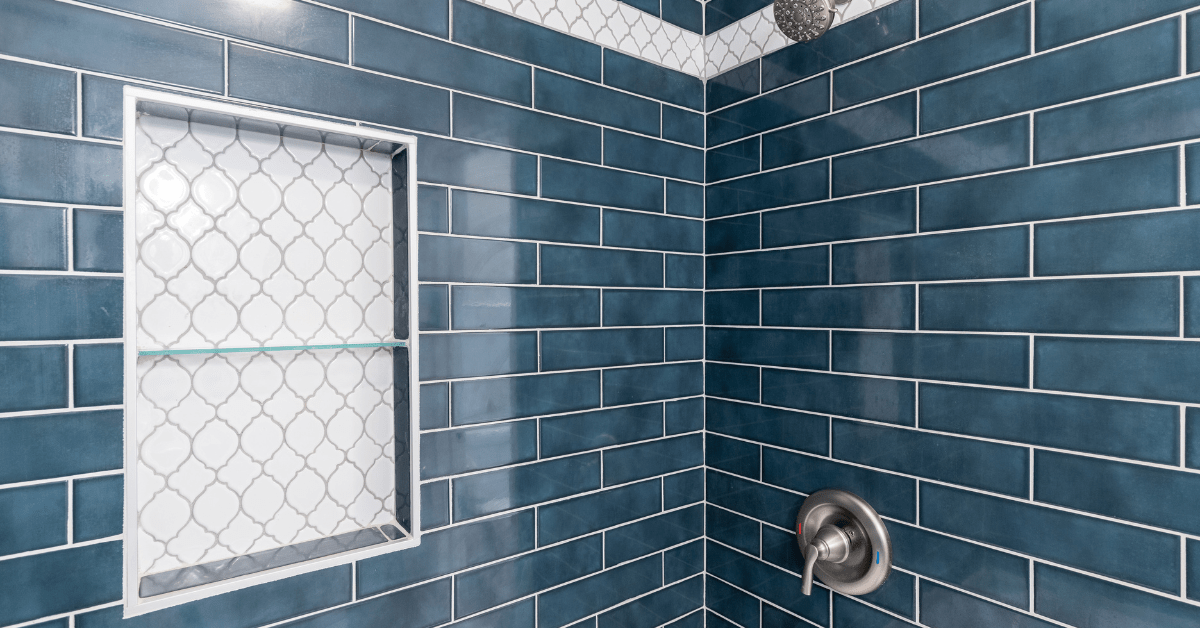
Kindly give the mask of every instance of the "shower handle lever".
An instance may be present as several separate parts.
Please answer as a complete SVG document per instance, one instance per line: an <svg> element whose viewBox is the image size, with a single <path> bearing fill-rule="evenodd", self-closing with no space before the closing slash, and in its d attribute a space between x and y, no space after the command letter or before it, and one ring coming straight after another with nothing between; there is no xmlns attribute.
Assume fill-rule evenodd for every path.
<svg viewBox="0 0 1200 628"><path fill-rule="evenodd" d="M845 530L835 525L824 525L819 530L809 545L803 549L805 561L803 572L802 593L807 596L811 594L814 567L818 561L823 561L836 564L846 561L850 554L852 540Z"/></svg>

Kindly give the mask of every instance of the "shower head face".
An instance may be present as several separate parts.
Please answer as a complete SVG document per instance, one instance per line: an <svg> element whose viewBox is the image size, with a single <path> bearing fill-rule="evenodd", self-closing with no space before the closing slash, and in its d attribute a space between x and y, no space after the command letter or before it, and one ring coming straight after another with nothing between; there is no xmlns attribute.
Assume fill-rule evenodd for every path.
<svg viewBox="0 0 1200 628"><path fill-rule="evenodd" d="M785 36L797 42L803 42L815 39L823 35L831 27L834 17L834 0L775 0L773 11L776 23Z"/></svg>

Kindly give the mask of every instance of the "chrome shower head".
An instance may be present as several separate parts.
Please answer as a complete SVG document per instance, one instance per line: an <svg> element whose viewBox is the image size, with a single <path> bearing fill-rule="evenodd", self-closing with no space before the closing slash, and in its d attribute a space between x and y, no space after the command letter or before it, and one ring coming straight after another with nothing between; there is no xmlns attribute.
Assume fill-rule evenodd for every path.
<svg viewBox="0 0 1200 628"><path fill-rule="evenodd" d="M780 30L789 38L798 42L810 41L823 35L831 26L835 15L835 0L776 0L773 9L775 21ZM836 4L843 4L848 0L840 0Z"/></svg>

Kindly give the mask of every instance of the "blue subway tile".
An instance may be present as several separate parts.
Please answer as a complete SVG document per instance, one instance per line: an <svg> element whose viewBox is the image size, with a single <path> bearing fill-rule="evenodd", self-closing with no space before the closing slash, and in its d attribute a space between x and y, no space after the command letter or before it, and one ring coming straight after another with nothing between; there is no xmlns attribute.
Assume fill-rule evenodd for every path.
<svg viewBox="0 0 1200 628"><path fill-rule="evenodd" d="M448 330L450 325L449 300L449 285L437 285L421 284L419 288L420 309L419 316L419 331L441 331Z"/></svg>
<svg viewBox="0 0 1200 628"><path fill-rule="evenodd" d="M541 247L541 283L551 285L641 287L663 287L663 255L656 253L546 245Z"/></svg>
<svg viewBox="0 0 1200 628"><path fill-rule="evenodd" d="M920 191L922 231L982 226L1177 206L1179 183L1178 150L1167 149L995 175L924 187Z"/></svg>
<svg viewBox="0 0 1200 628"><path fill-rule="evenodd" d="M981 230L833 245L833 283L839 284L995 278L1029 276L1029 228L1020 226Z"/></svg>
<svg viewBox="0 0 1200 628"><path fill-rule="evenodd" d="M696 431L704 429L705 413L704 400L700 398L668 402L665 405L665 416L666 434L671 435Z"/></svg>
<svg viewBox="0 0 1200 628"><path fill-rule="evenodd" d="M920 600L922 613L922 622L932 626L968 625L975 626L1003 626L1015 628L1052 628L1054 624L1026 615L928 581L923 581L920 586Z"/></svg>
<svg viewBox="0 0 1200 628"><path fill-rule="evenodd" d="M906 525L896 524L888 526L893 549L896 567L912 571L1019 608L1029 608L1029 559Z"/></svg>
<svg viewBox="0 0 1200 628"><path fill-rule="evenodd" d="M909 628L915 625L875 609L854 599L835 594L833 598L833 628ZM768 622L766 618L767 613L764 612L764 628L777 628L788 625L786 621L778 611L772 611L772 619L779 617L779 623Z"/></svg>
<svg viewBox="0 0 1200 628"><path fill-rule="evenodd" d="M699 0L662 0L662 19L692 33L703 34L704 6Z"/></svg>
<svg viewBox="0 0 1200 628"><path fill-rule="evenodd" d="M691 434L606 450L604 454L604 465L603 478L605 486L616 485L654 476L667 474L704 464L703 436L699 434Z"/></svg>
<svg viewBox="0 0 1200 628"><path fill-rule="evenodd" d="M421 526L423 531L439 528L450 524L449 479L420 485L421 511Z"/></svg>
<svg viewBox="0 0 1200 628"><path fill-rule="evenodd" d="M922 90L921 97L921 131L930 132L1035 109L1177 76L1179 72L1179 25L1173 21L1165 21L1127 31Z"/></svg>
<svg viewBox="0 0 1200 628"><path fill-rule="evenodd" d="M449 426L449 383L444 382L431 384L422 384L420 388L420 426L421 430L442 428Z"/></svg>
<svg viewBox="0 0 1200 628"><path fill-rule="evenodd" d="M592 371L455 382L452 388L453 408L452 413L453 425L463 425L545 414L559 413L590 409L600 405L600 371Z"/></svg>
<svg viewBox="0 0 1200 628"><path fill-rule="evenodd" d="M922 384L920 388L921 428L1029 444L1174 465L1179 464L1179 411L1175 406L1028 392L1006 391L982 388Z"/></svg>
<svg viewBox="0 0 1200 628"><path fill-rule="evenodd" d="M1190 337L1196 337L1200 336L1200 279L1192 277L1184 277L1184 284L1185 291L1184 304L1184 318L1185 336Z"/></svg>
<svg viewBox="0 0 1200 628"><path fill-rule="evenodd" d="M73 250L74 270L98 272L121 272L123 268L123 217L121 212L84 209L75 209L73 222L74 228L74 243Z"/></svg>
<svg viewBox="0 0 1200 628"><path fill-rule="evenodd" d="M662 330L657 328L638 329L609 329L573 331L547 331L541 333L541 368L546 371L579 369L656 362L663 362L664 342Z"/></svg>
<svg viewBox="0 0 1200 628"><path fill-rule="evenodd" d="M395 0L391 2L381 3L371 0L328 0L327 4L403 26L447 38L449 27L448 5L443 2L429 2L422 0Z"/></svg>
<svg viewBox="0 0 1200 628"><path fill-rule="evenodd" d="M1036 557L1091 571L1165 591L1178 591L1180 548L1178 537L1013 500L924 483L921 488L920 516L923 527L1009 549ZM1085 544L1078 539L1089 539Z"/></svg>
<svg viewBox="0 0 1200 628"><path fill-rule="evenodd" d="M664 552L664 581L669 584L703 572L704 562L704 542L702 538L685 545ZM674 623L670 626L682 626Z"/></svg>
<svg viewBox="0 0 1200 628"><path fill-rule="evenodd" d="M1200 137L1200 118L1196 117L1197 101L1200 96L1200 80L1195 78L1145 88L1065 106L1035 114L1034 131L1034 163L1043 163ZM1146 116L1145 112L1153 112L1153 116Z"/></svg>
<svg viewBox="0 0 1200 628"><path fill-rule="evenodd" d="M706 354L708 359L716 361L824 370L828 368L829 350L829 333L823 330L793 330L726 328L708 327L706 331Z"/></svg>
<svg viewBox="0 0 1200 628"><path fill-rule="evenodd" d="M1019 387L1029 386L1029 342L1026 337L958 334L919 334L851 332L834 331L832 341L832 370L845 372Z"/></svg>
<svg viewBox="0 0 1200 628"><path fill-rule="evenodd" d="M704 327L697 326L695 327L674 327L666 329L666 361L670 362L692 360L700 360L704 358Z"/></svg>
<svg viewBox="0 0 1200 628"><path fill-rule="evenodd" d="M702 578L693 578L624 604L599 616L597 624L598 628L655 628L704 606L705 598Z"/></svg>
<svg viewBox="0 0 1200 628"><path fill-rule="evenodd" d="M707 507L706 516L706 537L756 556L760 553L760 523L752 519L747 518L724 509L714 507L710 503Z"/></svg>
<svg viewBox="0 0 1200 628"><path fill-rule="evenodd" d="M603 291L604 326L666 325L699 324L703 322L703 312L704 294L695 291L637 290L623 290L614 289Z"/></svg>
<svg viewBox="0 0 1200 628"><path fill-rule="evenodd" d="M704 85L702 80L679 71L673 70L606 48L604 52L604 83L616 88L697 111L704 111Z"/></svg>
<svg viewBox="0 0 1200 628"><path fill-rule="evenodd" d="M116 140L121 140L123 133L123 88L127 84L121 81L83 73L82 80L82 132L84 136Z"/></svg>
<svg viewBox="0 0 1200 628"><path fill-rule="evenodd" d="M714 396L753 402L758 402L760 395L759 368L755 367L729 365L716 363L706 364L706 371L705 392Z"/></svg>
<svg viewBox="0 0 1200 628"><path fill-rule="evenodd" d="M605 246L696 253L703 253L704 233L704 221L676 217L606 209L603 214L603 238Z"/></svg>
<svg viewBox="0 0 1200 628"><path fill-rule="evenodd" d="M76 73L68 71L4 60L0 64L0 91L6 95L0 100L0 126L23 128L47 132L71 134L75 132L76 104Z"/></svg>
<svg viewBox="0 0 1200 628"><path fill-rule="evenodd" d="M118 475L105 477L75 480L73 492L73 538L75 542L83 542L122 534L123 508L123 491L124 477Z"/></svg>
<svg viewBox="0 0 1200 628"><path fill-rule="evenodd" d="M455 628L490 628L496 626L504 626L514 628L535 628L536 618L535 599L527 599L521 602L496 609L449 625ZM461 616L465 613L455 611Z"/></svg>
<svg viewBox="0 0 1200 628"><path fill-rule="evenodd" d="M425 334L421 336L422 350L420 356L420 379L429 380L536 372L538 368L538 339L536 331L509 333Z"/></svg>
<svg viewBox="0 0 1200 628"><path fill-rule="evenodd" d="M421 460L421 480L480 470L534 460L538 458L538 430L536 420L527 420L428 433L421 436L421 450L425 454Z"/></svg>
<svg viewBox="0 0 1200 628"><path fill-rule="evenodd" d="M1187 15L1185 19L1188 36L1185 45L1185 53L1187 60L1187 66L1186 70L1189 74L1200 70L1200 39L1197 35L1200 31L1200 12L1192 12Z"/></svg>
<svg viewBox="0 0 1200 628"><path fill-rule="evenodd" d="M6 167L0 171L0 197L7 199L114 206L121 206L121 147L47 137L0 132L0 154L6 155Z"/></svg>
<svg viewBox="0 0 1200 628"><path fill-rule="evenodd" d="M609 406L636 403L664 399L695 396L704 393L703 366L699 363L685 363L634 367L619 369L609 369L604 372L603 391L604 405Z"/></svg>
<svg viewBox="0 0 1200 628"><path fill-rule="evenodd" d="M920 34L924 36L1001 9L1016 3L1017 0L927 0L920 5Z"/></svg>
<svg viewBox="0 0 1200 628"><path fill-rule="evenodd" d="M67 270L67 259L64 209L59 208L21 205L0 204L0 268L16 270Z"/></svg>
<svg viewBox="0 0 1200 628"><path fill-rule="evenodd" d="M465 0L453 0L454 36L455 41L474 47L488 50L534 64L597 82L601 81L601 46ZM440 4L412 0L419 4Z"/></svg>
<svg viewBox="0 0 1200 628"><path fill-rule="evenodd" d="M663 477L663 507L668 510L693 503L703 501L705 496L705 484L704 473L701 468L692 470Z"/></svg>
<svg viewBox="0 0 1200 628"><path fill-rule="evenodd" d="M558 628L621 602L656 589L661 585L662 577L661 557L651 556L644 559L613 569L605 571L569 585L543 593L538 596L538 608L539 628Z"/></svg>
<svg viewBox="0 0 1200 628"><path fill-rule="evenodd" d="M445 187L436 186L420 185L418 191L418 230L428 232L449 233L449 202L448 191Z"/></svg>
<svg viewBox="0 0 1200 628"><path fill-rule="evenodd" d="M838 622L837 613L839 608L845 611L845 606L851 604L860 608L867 608L856 601L860 600L908 618L915 619L916 595L916 577L894 570L879 590L856 597L854 602L840 594L834 594L834 619ZM796 573L802 573L803 559L798 550L794 535L790 533L782 533L776 530L770 530L770 535L778 537L792 558L783 566ZM875 612L876 617L886 617L900 627L907 628L912 624L897 621L892 617ZM853 622L847 622L848 617L843 617L840 622L843 626L848 625L860 628ZM844 603L841 607L839 601Z"/></svg>
<svg viewBox="0 0 1200 628"><path fill-rule="evenodd" d="M347 68L234 44L229 45L229 96L322 114L344 117L413 130L448 134L450 127L450 94L445 90ZM420 154L423 161L429 149L426 142L422 142ZM356 94L356 98L346 98L345 94ZM430 168L422 168L423 175L430 172Z"/></svg>
<svg viewBox="0 0 1200 628"><path fill-rule="evenodd" d="M666 254L665 259L665 288L676 288L700 289L705 287L705 257L697 255L678 255Z"/></svg>
<svg viewBox="0 0 1200 628"><path fill-rule="evenodd" d="M1200 144L1190 144L1185 147L1185 168L1184 175L1186 179L1186 188L1185 203L1190 205L1193 204L1200 204ZM1175 151L1166 148L1165 150L1175 154ZM1200 32L1200 25L1198 25L1198 32Z"/></svg>
<svg viewBox="0 0 1200 628"><path fill-rule="evenodd" d="M420 281L443 281L473 283L537 283L537 245L530 243L507 242L424 235L419 238Z"/></svg>
<svg viewBox="0 0 1200 628"><path fill-rule="evenodd" d="M826 246L776 251L769 251L707 257L707 287L712 289L813 285L823 285L829 282L829 250Z"/></svg>
<svg viewBox="0 0 1200 628"><path fill-rule="evenodd" d="M762 150L763 168L768 169L850 151L915 136L917 132L916 93L901 95L873 104L841 112L764 135Z"/></svg>
<svg viewBox="0 0 1200 628"><path fill-rule="evenodd" d="M513 467L455 479L453 483L453 508L455 521L461 521L568 496L600 487L600 457L597 453L578 456Z"/></svg>
<svg viewBox="0 0 1200 628"><path fill-rule="evenodd" d="M0 561L0 581L8 585L0 588L0 621L7 625L21 623L50 615L64 613L120 600L122 593L122 543L115 541Z"/></svg>
<svg viewBox="0 0 1200 628"><path fill-rule="evenodd" d="M535 104L537 109L645 134L656 135L660 132L661 105L656 102L583 81L540 70L535 70L534 86Z"/></svg>
<svg viewBox="0 0 1200 628"><path fill-rule="evenodd" d="M1187 553L1186 557L1187 571L1186 575L1187 581L1187 587L1189 591L1188 598L1193 600L1200 599L1200 589L1193 588L1200 584L1200 542L1188 538L1186 551Z"/></svg>
<svg viewBox="0 0 1200 628"><path fill-rule="evenodd" d="M538 160L537 156L422 135L419 139L418 167L422 181L529 195L537 194Z"/></svg>
<svg viewBox="0 0 1200 628"><path fill-rule="evenodd" d="M778 290L764 290L762 294L762 323L767 326L860 328L877 329L913 329L915 324L915 290L913 286L900 285L851 288L817 288Z"/></svg>
<svg viewBox="0 0 1200 628"><path fill-rule="evenodd" d="M769 0L709 0L705 6L705 34L710 34L722 29L752 14L770 4Z"/></svg>
<svg viewBox="0 0 1200 628"><path fill-rule="evenodd" d="M915 384L911 382L833 374L763 369L763 403L803 410L912 426L915 421Z"/></svg>
<svg viewBox="0 0 1200 628"><path fill-rule="evenodd" d="M710 469L706 471L706 502L778 526L789 528L794 524L796 515L803 498L769 485L750 481Z"/></svg>
<svg viewBox="0 0 1200 628"><path fill-rule="evenodd" d="M760 77L761 63L758 58L750 62L724 72L716 76L708 78L705 83L706 91L706 109L710 112L717 110L758 95L760 91Z"/></svg>
<svg viewBox="0 0 1200 628"><path fill-rule="evenodd" d="M705 293L705 319L707 324L714 325L746 325L755 326L759 324L759 291L755 290L745 291L722 291Z"/></svg>
<svg viewBox="0 0 1200 628"><path fill-rule="evenodd" d="M697 626L705 626L708 628L742 628L737 625L716 614L709 610L705 610L703 618L696 623ZM772 607L767 606L768 609Z"/></svg>
<svg viewBox="0 0 1200 628"><path fill-rule="evenodd" d="M657 212L662 212L664 207L664 191L662 179L654 177L605 168L550 159L541 159L541 193L543 197L575 202L587 203Z"/></svg>
<svg viewBox="0 0 1200 628"><path fill-rule="evenodd" d="M18 346L0 347L0 412L10 412L65 407L68 401L68 371L66 346Z"/></svg>
<svg viewBox="0 0 1200 628"><path fill-rule="evenodd" d="M1029 448L941 435L936 435L910 430L835 419L832 424L833 458L939 481L1022 497L1028 496L1029 488ZM931 451L939 452L936 456L923 455Z"/></svg>
<svg viewBox="0 0 1200 628"><path fill-rule="evenodd" d="M733 474L757 480L760 474L760 445L728 438L715 434L705 434L704 461L705 466Z"/></svg>
<svg viewBox="0 0 1200 628"><path fill-rule="evenodd" d="M759 162L761 151L759 137L752 137L747 139L708 150L706 154L705 173L706 181L713 182L753 173L760 172Z"/></svg>
<svg viewBox="0 0 1200 628"><path fill-rule="evenodd" d="M532 104L532 75L528 66L434 38L356 17L354 21L354 66L526 105Z"/></svg>
<svg viewBox="0 0 1200 628"><path fill-rule="evenodd" d="M459 616L470 614L570 581L601 570L603 566L602 541L599 534L553 547L461 574L456 576L455 612ZM507 626L507 624L488 624L488 626Z"/></svg>
<svg viewBox="0 0 1200 628"><path fill-rule="evenodd" d="M1038 613L1069 625L1086 625L1090 623L1097 628L1184 628L1196 624L1196 607L1184 603L1048 565L1036 564L1035 569L1035 600Z"/></svg>
<svg viewBox="0 0 1200 628"><path fill-rule="evenodd" d="M895 50L833 72L833 100L835 109L874 99L1027 55L1030 47L1029 35L1031 7L1024 5L933 37L926 38Z"/></svg>
<svg viewBox="0 0 1200 628"><path fill-rule="evenodd" d="M809 494L827 488L840 488L851 491L869 501L880 514L906 521L915 521L916 495L916 480L820 458L768 448L763 451L763 480L770 484ZM790 519L782 523L772 522L789 529L793 524L798 508L790 511Z"/></svg>
<svg viewBox="0 0 1200 628"><path fill-rule="evenodd" d="M1200 403L1200 392L1193 384L1200 375L1200 346L1194 343L1146 340L1119 340L1052 338L1037 338L1035 347L1034 388L1193 403Z"/></svg>
<svg viewBox="0 0 1200 628"><path fill-rule="evenodd" d="M704 516L702 504L667 513L605 532L605 561L607 565L615 565L704 536Z"/></svg>
<svg viewBox="0 0 1200 628"><path fill-rule="evenodd" d="M74 406L79 407L113 405L121 405L123 398L123 344L83 344L75 346L74 355Z"/></svg>
<svg viewBox="0 0 1200 628"><path fill-rule="evenodd" d="M680 142L699 147L703 147L705 143L705 119L703 115L682 109L664 105L662 109L662 127L661 134L664 139ZM671 2L696 1L694 0L666 0Z"/></svg>
<svg viewBox="0 0 1200 628"><path fill-rule="evenodd" d="M187 86L212 92L221 92L224 86L223 42L219 39L178 30L113 14L65 4L47 4L30 0L12 0L0 10L0 53L76 68Z"/></svg>
<svg viewBox="0 0 1200 628"><path fill-rule="evenodd" d="M1182 0L1149 0L1132 4L1103 0L1089 4L1090 11L1080 12L1077 0L1042 0L1037 3L1035 36L1036 48L1040 51L1124 27L1174 12L1192 8L1195 4Z"/></svg>
<svg viewBox="0 0 1200 628"><path fill-rule="evenodd" d="M35 340L101 338L118 338L122 336L122 318L123 304L122 281L117 279L25 275L0 277L0 340Z"/></svg>
<svg viewBox="0 0 1200 628"><path fill-rule="evenodd" d="M753 175L739 179L706 186L706 211L709 218L717 217L826 199L829 193L829 165L826 160Z"/></svg>
<svg viewBox="0 0 1200 628"><path fill-rule="evenodd" d="M707 221L706 226L706 253L710 254L749 250L760 249L760 214L752 213L723 219Z"/></svg>
<svg viewBox="0 0 1200 628"><path fill-rule="evenodd" d="M775 446L822 455L828 455L828 419L822 416L709 398L707 402L706 427L708 431L727 435Z"/></svg>
<svg viewBox="0 0 1200 628"><path fill-rule="evenodd" d="M699 183L705 181L704 168L705 152L698 148L693 148L655 139L644 137L610 129L604 129L604 163L609 166L656 175L688 180Z"/></svg>
<svg viewBox="0 0 1200 628"><path fill-rule="evenodd" d="M477 286L453 286L453 325L455 329L495 329L549 327L575 327L598 326L600 322L600 290L565 288Z"/></svg>
<svg viewBox="0 0 1200 628"><path fill-rule="evenodd" d="M0 542L0 555L15 554L60 545L67 544L67 483L55 483L0 490L0 527L6 531Z"/></svg>
<svg viewBox="0 0 1200 628"><path fill-rule="evenodd" d="M708 546L708 570L711 574L786 610L825 627L829 618L829 595L804 596L801 592L801 577L710 542Z"/></svg>
<svg viewBox="0 0 1200 628"><path fill-rule="evenodd" d="M22 482L119 469L122 467L122 446L123 422L121 410L111 410L8 418L0 419L0 484ZM11 376L5 374L4 380L11 380ZM0 353L0 366L5 358ZM65 389L62 393L65 401ZM8 411L12 406L3 409Z"/></svg>
<svg viewBox="0 0 1200 628"><path fill-rule="evenodd" d="M593 207L458 190L453 191L454 234L591 244L600 244L600 209Z"/></svg>
<svg viewBox="0 0 1200 628"><path fill-rule="evenodd" d="M660 12L659 0L619 0L642 11L658 17Z"/></svg>
<svg viewBox="0 0 1200 628"><path fill-rule="evenodd" d="M895 192L824 202L800 207L763 212L763 244L765 248L910 233L916 232L916 190L903 190Z"/></svg>
<svg viewBox="0 0 1200 628"><path fill-rule="evenodd" d="M1200 250L1191 245L1200 234L1200 210L1179 211L1038 225L1035 230L1034 271L1035 275L1104 274L1171 271L1200 269Z"/></svg>
<svg viewBox="0 0 1200 628"><path fill-rule="evenodd" d="M743 628L759 628L760 610L760 600L713 577L708 577L705 583L705 606L713 612L718 613L723 617L731 619Z"/></svg>
<svg viewBox="0 0 1200 628"><path fill-rule="evenodd" d="M1013 118L934 136L923 137L897 144L833 159L832 188L835 197L1008 169L1029 165L1030 128L1026 118Z"/></svg>
<svg viewBox="0 0 1200 628"><path fill-rule="evenodd" d="M320 628L331 625L340 626L354 626L358 628L385 628L396 626L399 619L406 627L419 628L430 628L450 621L451 578L436 581L355 604L342 607L298 621L286 624L286 628Z"/></svg>
<svg viewBox="0 0 1200 628"><path fill-rule="evenodd" d="M811 118L829 112L830 81L828 75L823 75L807 81L759 96L731 107L710 113L707 117L707 142L710 147Z"/></svg>
<svg viewBox="0 0 1200 628"><path fill-rule="evenodd" d="M598 164L601 159L601 128L561 117L462 95L455 95L453 111L455 137Z"/></svg>
<svg viewBox="0 0 1200 628"><path fill-rule="evenodd" d="M589 412L541 419L541 456L552 457L663 436L663 405L655 403L614 409Z"/></svg>

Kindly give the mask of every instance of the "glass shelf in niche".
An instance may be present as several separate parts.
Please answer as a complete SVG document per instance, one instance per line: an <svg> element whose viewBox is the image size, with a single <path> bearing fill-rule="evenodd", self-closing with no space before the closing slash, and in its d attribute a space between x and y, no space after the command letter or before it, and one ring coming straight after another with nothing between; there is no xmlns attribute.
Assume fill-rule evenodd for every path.
<svg viewBox="0 0 1200 628"><path fill-rule="evenodd" d="M284 346L200 348L187 348L152 350L138 350L138 356L206 354L267 352L278 351L305 351L388 347L407 347L406 341L387 341L389 342L350 344L316 345Z"/></svg>

